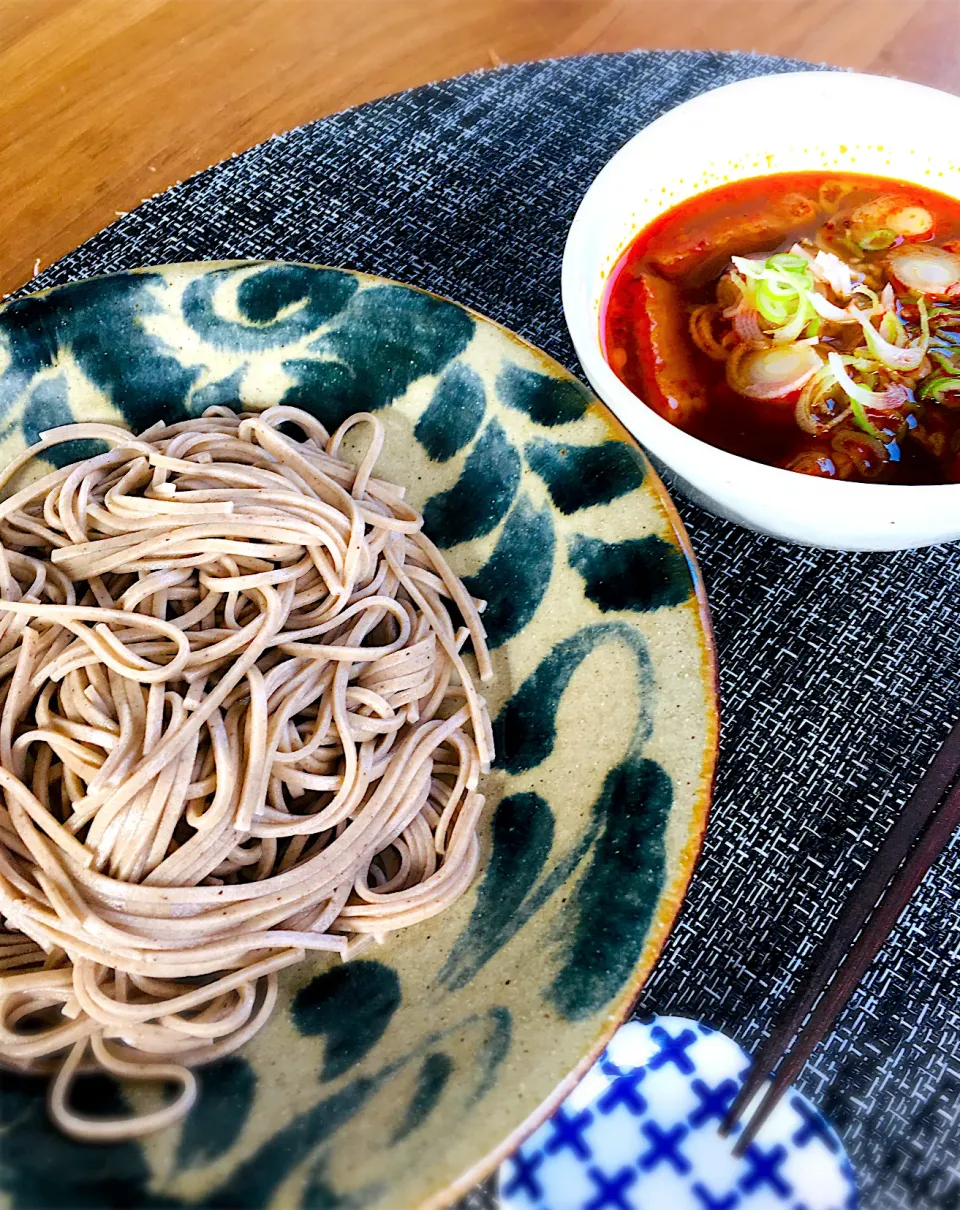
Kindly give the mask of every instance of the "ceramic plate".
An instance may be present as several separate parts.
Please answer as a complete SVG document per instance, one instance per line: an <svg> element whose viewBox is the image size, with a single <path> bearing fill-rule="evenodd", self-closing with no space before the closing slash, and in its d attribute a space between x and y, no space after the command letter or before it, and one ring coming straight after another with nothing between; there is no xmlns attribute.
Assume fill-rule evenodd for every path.
<svg viewBox="0 0 960 1210"><path fill-rule="evenodd" d="M701 583L680 520L641 452L603 407L561 367L494 323L427 292L346 271L275 263L171 265L82 282L10 303L0 314L0 463L48 428L77 419L107 418L137 428L225 403L259 408L282 402L309 409L331 428L354 410L376 410L387 426L384 477L406 483L430 533L477 596L483 597L496 675L488 694L499 752L488 779L481 873L471 891L452 909L344 965L317 957L288 973L271 1023L238 1054L201 1072L202 1096L184 1125L140 1142L86 1147L62 1138L46 1124L43 1082L10 1076L3 1079L0 1190L12 1207L404 1207L442 1206L487 1172L570 1088L630 1009L679 909L705 828L717 735L712 648ZM154 1104L161 1091L88 1077L76 1090L83 1108Z"/></svg>

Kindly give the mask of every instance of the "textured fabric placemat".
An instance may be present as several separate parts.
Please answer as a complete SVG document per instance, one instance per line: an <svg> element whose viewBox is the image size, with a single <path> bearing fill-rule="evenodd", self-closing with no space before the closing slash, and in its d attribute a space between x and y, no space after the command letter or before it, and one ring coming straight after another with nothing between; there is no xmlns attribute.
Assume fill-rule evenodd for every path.
<svg viewBox="0 0 960 1210"><path fill-rule="evenodd" d="M960 545L892 554L842 554L785 546L680 504L707 581L717 635L722 685L722 756L713 814L701 863L673 938L642 998L641 1009L698 1017L754 1048L897 811L960 710ZM393 277L449 295L508 325L576 370L558 295L565 232L592 177L627 138L668 108L712 87L757 74L795 70L805 65L746 55L638 52L503 68L417 89L282 134L145 203L35 279L31 289L123 268L189 259L258 257L340 264ZM960 842L935 867L831 1036L804 1072L799 1084L836 1124L858 1173L868 1210L960 1208Z"/></svg>

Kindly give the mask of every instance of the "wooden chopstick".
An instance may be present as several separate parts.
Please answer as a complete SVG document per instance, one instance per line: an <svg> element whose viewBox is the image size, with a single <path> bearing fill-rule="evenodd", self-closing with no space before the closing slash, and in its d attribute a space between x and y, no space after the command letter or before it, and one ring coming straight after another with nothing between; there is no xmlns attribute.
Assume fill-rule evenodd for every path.
<svg viewBox="0 0 960 1210"><path fill-rule="evenodd" d="M756 1055L750 1071L720 1130L726 1136L767 1078L776 1070L773 1082L734 1150L741 1154L819 1041L823 1038L888 935L910 897L960 821L960 785L953 790L939 813L933 814L960 771L960 721L952 729L874 857L849 896L839 916L818 950L815 962ZM829 988L807 1025L797 1036L803 1022L825 988Z"/></svg>

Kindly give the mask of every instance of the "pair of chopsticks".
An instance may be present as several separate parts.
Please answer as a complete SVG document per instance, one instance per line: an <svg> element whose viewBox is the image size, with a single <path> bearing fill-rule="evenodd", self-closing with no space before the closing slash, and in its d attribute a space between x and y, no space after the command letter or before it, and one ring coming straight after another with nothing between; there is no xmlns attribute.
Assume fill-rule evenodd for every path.
<svg viewBox="0 0 960 1210"><path fill-rule="evenodd" d="M719 1131L726 1137L769 1076L773 1079L738 1140L733 1153L742 1155L783 1094L828 1032L894 927L902 911L960 823L960 721L953 728L845 904L839 916L825 938L808 973L756 1055L752 1066Z"/></svg>

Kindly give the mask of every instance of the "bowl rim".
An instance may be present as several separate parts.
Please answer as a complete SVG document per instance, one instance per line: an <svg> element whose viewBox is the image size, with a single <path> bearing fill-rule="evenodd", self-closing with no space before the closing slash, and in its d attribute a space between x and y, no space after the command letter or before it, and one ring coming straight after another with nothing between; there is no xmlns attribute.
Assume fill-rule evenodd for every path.
<svg viewBox="0 0 960 1210"><path fill-rule="evenodd" d="M708 104L716 104L720 95L749 101L750 94L772 90L790 92L816 81L819 87L846 89L864 87L910 95L918 99L948 101L960 114L960 97L928 86L881 75L843 71L804 70L755 76L707 90L669 110L636 132L609 159L591 181L578 206L568 231L561 265L561 296L564 315L577 355L591 384L605 402L611 394L638 411L637 428L648 427L694 459L712 462L717 472L742 482L747 475L756 480L749 490L751 496L761 489L813 496L828 490L836 500L845 497L867 508L881 503L902 508L907 492L914 506L955 504L960 496L960 483L897 484L825 479L801 474L726 451L690 434L662 417L615 374L602 352L601 312L612 275L612 267L596 307L580 287L584 264L592 271L591 258L586 251L586 238L594 224L593 210L609 192L609 183L623 165L630 162L650 136L676 126L686 128ZM610 265L615 267L647 222L610 250ZM657 213L662 215L678 203L672 203ZM776 174L758 172L750 178ZM636 438L643 443L642 431Z"/></svg>

